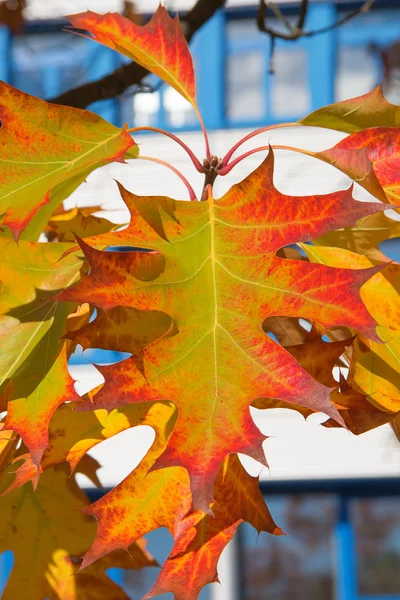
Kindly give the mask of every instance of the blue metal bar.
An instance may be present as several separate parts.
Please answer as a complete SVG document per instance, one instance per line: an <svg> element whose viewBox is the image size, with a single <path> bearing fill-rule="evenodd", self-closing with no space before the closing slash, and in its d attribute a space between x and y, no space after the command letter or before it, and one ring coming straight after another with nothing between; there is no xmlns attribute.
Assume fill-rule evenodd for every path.
<svg viewBox="0 0 400 600"><path fill-rule="evenodd" d="M226 87L225 82L226 64L225 15L223 11L218 11L214 16L201 30L197 35L197 48L199 59L196 65L197 83L197 95L198 105L207 129L219 129L225 127L225 109Z"/></svg>
<svg viewBox="0 0 400 600"><path fill-rule="evenodd" d="M61 85L61 70L60 65L56 62L53 64L46 64L46 65L43 71L43 86L45 98L51 98L56 96L59 94Z"/></svg>
<svg viewBox="0 0 400 600"><path fill-rule="evenodd" d="M334 530L335 592L335 600L357 600L357 581L356 558L356 547L353 529L349 520L348 509L348 499L345 497L340 497L339 517Z"/></svg>
<svg viewBox="0 0 400 600"><path fill-rule="evenodd" d="M0 596L2 596L13 566L14 562L14 557L12 551L6 551L0 555Z"/></svg>
<svg viewBox="0 0 400 600"><path fill-rule="evenodd" d="M337 30L331 31L308 39L310 79L309 81L311 89L311 110L315 110L320 107L334 102L335 98L335 82L337 47ZM309 4L306 26L307 30L317 30L330 25L337 20L337 13L335 5L329 2L317 2Z"/></svg>
<svg viewBox="0 0 400 600"><path fill-rule="evenodd" d="M0 26L0 80L6 82L10 82L11 78L11 45L12 41L11 34L8 28L4 26Z"/></svg>

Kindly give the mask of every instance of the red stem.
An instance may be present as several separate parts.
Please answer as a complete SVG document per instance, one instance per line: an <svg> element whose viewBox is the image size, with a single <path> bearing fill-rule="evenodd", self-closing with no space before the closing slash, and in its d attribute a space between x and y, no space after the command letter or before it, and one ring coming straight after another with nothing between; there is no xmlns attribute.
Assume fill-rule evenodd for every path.
<svg viewBox="0 0 400 600"><path fill-rule="evenodd" d="M155 127L146 126L142 127L136 127L128 129L128 133L140 132L141 131L150 131L154 132L159 133L168 137L177 143L186 151L190 158L194 166L198 172L203 173L205 172L203 165L200 162L189 147L179 138L173 134L161 129Z"/></svg>
<svg viewBox="0 0 400 600"><path fill-rule="evenodd" d="M264 127L256 130L250 133L245 136L234 145L228 152L223 159L223 166L227 165L232 156L237 149L244 143L257 135L270 130L288 127L297 126L299 123L284 123L282 124L278 124Z"/></svg>
<svg viewBox="0 0 400 600"><path fill-rule="evenodd" d="M160 159L155 158L141 155L140 155L134 160L145 160L157 163L162 165L168 168L174 172L181 180L184 184L189 192L190 200L193 201L197 200L196 195L192 187L188 181L179 170L178 170L173 166L166 162Z"/></svg>
<svg viewBox="0 0 400 600"><path fill-rule="evenodd" d="M197 116L199 120L203 134L205 142L206 154L206 158L209 159L211 158L211 154L210 149L208 135L201 115L196 105L194 108Z"/></svg>
<svg viewBox="0 0 400 600"><path fill-rule="evenodd" d="M244 159L253 154L259 152L269 150L270 148L280 150L285 150L297 152L303 154L314 157L315 155L310 151L305 150L293 147L282 145L267 145L269 146L264 146L253 149L241 155L228 164L218 171L218 174L222 176L226 175L240 162Z"/></svg>

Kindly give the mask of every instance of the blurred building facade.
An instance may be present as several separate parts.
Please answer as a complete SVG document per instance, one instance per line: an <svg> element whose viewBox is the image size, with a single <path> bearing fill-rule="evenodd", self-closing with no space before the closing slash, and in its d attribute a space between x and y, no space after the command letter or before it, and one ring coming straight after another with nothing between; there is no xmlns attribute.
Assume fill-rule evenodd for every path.
<svg viewBox="0 0 400 600"><path fill-rule="evenodd" d="M388 427L356 440L346 432L321 432L317 425L300 423L302 417L295 415L291 424L285 421L283 443L267 440L266 450L272 470L264 476L263 490L275 520L289 534L287 538L259 537L249 527L243 527L235 543L228 548L221 563L221 588L215 585L202 591L201 600L357 600L400 599L400 510L398 502L400 467L399 447ZM226 10L218 12L193 39L192 50L195 62L199 106L216 152L222 151L253 128L284 121L294 121L325 104L366 93L385 78L388 97L397 98L396 79L388 75L384 52L400 39L400 0L378 0L371 11L326 34L292 42L277 41L273 76L270 72L270 39L256 29L256 2L249 0L228 0ZM0 78L24 91L48 99L80 84L103 77L123 63L123 57L95 43L63 32L65 14L90 9L100 12L123 10L123 0L27 0L25 29L14 35L3 26L0 30ZM193 110L178 94L149 75L146 90L133 87L120 98L104 101L89 107L117 125L152 126L180 133L199 154L203 143ZM293 179L304 193L313 193L316 181L323 193L347 184L346 178L321 165L310 175L308 158L300 157L277 164L276 181L283 192L294 193ZM352 2L311 1L306 28L312 30L327 27L361 3ZM114 185L95 172L80 197L87 204L100 204L115 196ZM142 573L114 574L135 599L146 592L157 574L153 568ZM137 193L148 193L150 172L143 167L136 176L125 171L116 177ZM139 139L145 145L155 143L156 152L181 167L181 152L146 135ZM150 534L150 549L161 562L172 545L166 532ZM169 185L167 193L179 197L182 188L162 175L152 178L153 194ZM256 422L267 436L283 432L278 414L266 424L260 414L255 414ZM158 0L136 0L136 11L149 14L158 6ZM194 0L170 0L168 9L184 11L192 7ZM277 2L290 20L295 18L297 2ZM302 141L328 147L332 138L317 133L315 139ZM119 482L106 475L106 486ZM237 178L246 175L245 167L240 167ZM261 157L249 160L249 170ZM107 461L109 450L98 458ZM3 579L8 565L3 561ZM270 26L280 26L271 18ZM126 464L126 474L134 465ZM136 443L148 443L138 437Z"/></svg>

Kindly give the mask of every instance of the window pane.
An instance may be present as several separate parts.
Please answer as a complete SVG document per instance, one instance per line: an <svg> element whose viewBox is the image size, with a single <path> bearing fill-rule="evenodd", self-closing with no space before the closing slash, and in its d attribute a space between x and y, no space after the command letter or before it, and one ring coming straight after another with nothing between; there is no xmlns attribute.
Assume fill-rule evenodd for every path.
<svg viewBox="0 0 400 600"><path fill-rule="evenodd" d="M165 85L163 97L163 104L166 115L167 124L176 128L185 127L189 127L197 124L198 123L195 111L188 101L183 98L177 91Z"/></svg>
<svg viewBox="0 0 400 600"><path fill-rule="evenodd" d="M293 49L278 47L274 55L274 74L271 78L271 92L272 112L274 117L282 117L295 116L301 114L305 114L311 110L310 99L310 92L308 82L308 72L307 63L308 59L306 51L299 49Z"/></svg>
<svg viewBox="0 0 400 600"><path fill-rule="evenodd" d="M359 594L370 595L400 594L400 507L398 498L382 499L375 499L360 499L352 501L351 510L351 518L355 528L357 555L357 577Z"/></svg>
<svg viewBox="0 0 400 600"><path fill-rule="evenodd" d="M378 66L377 59L367 47L353 47L344 46L339 47L338 58L338 66L336 82L336 98L338 101L358 96L366 93L372 90L378 82Z"/></svg>
<svg viewBox="0 0 400 600"><path fill-rule="evenodd" d="M242 528L245 564L244 583L246 600L306 600L333 600L332 549L331 539L337 511L336 499L330 496L302 496L294 497L279 497L266 500L273 517L286 533L287 537L276 537L262 533L259 538L256 531L248 526Z"/></svg>
<svg viewBox="0 0 400 600"><path fill-rule="evenodd" d="M133 96L133 113L135 126L155 126L157 123L157 117L160 106L160 92L150 92L148 93L138 93Z"/></svg>
<svg viewBox="0 0 400 600"><path fill-rule="evenodd" d="M266 75L268 43L266 36L258 31L255 20L245 20L228 22L226 30L228 48L226 82L227 88L227 112L228 118L234 121L242 120L262 120L266 112L266 101L264 85Z"/></svg>
<svg viewBox="0 0 400 600"><path fill-rule="evenodd" d="M249 52L244 54L236 54L228 56L227 75L228 103L227 109L229 119L234 120L258 120L262 119L266 111L266 101L262 85L262 81L265 76L265 63L264 58L260 52Z"/></svg>

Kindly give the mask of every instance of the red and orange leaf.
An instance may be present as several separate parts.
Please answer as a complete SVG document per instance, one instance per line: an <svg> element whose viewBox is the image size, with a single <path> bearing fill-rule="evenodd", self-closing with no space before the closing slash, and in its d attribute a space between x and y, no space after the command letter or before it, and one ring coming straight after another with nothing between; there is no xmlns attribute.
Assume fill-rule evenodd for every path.
<svg viewBox="0 0 400 600"><path fill-rule="evenodd" d="M400 125L400 107L392 104L384 97L381 84L372 91L364 95L329 105L318 109L299 121L300 125L321 127L349 133L353 133L365 129L373 127L391 127Z"/></svg>
<svg viewBox="0 0 400 600"><path fill-rule="evenodd" d="M133 140L125 130L118 129L93 113L68 107L54 105L24 93L3 82L0 82L0 112L2 145L1 150L0 177L1 188L0 199L0 214L6 213L3 223L9 227L17 241L31 220L43 205L51 203L52 213L57 207L52 201L52 194L54 189L58 205L93 170L109 162L116 161L123 161L125 153L135 145ZM37 234L33 241L37 240L41 230ZM65 195L59 186L64 186Z"/></svg>
<svg viewBox="0 0 400 600"><path fill-rule="evenodd" d="M94 399L94 406L109 409L131 403L169 399L179 407L179 416L167 449L157 461L156 467L183 466L189 471L195 507L208 511L213 498L213 485L223 459L230 453L241 452L265 462L262 444L264 438L250 417L249 406L257 398L276 398L318 410L341 420L329 399L329 389L315 381L285 350L262 331L262 323L266 317L283 315L315 319L326 327L341 325L351 327L375 338L375 323L360 299L359 288L377 269L342 270L276 257L277 249L300 240L309 240L335 228L351 225L362 216L381 209L382 205L355 202L349 190L323 196L293 197L282 195L273 185L273 153L257 169L220 199L194 203L161 198L138 197L120 188L131 213L131 223L126 230L88 239L89 243L133 245L156 250L152 253L103 253L80 242L91 267L90 276L58 297L64 301L88 301L105 310L119 306L164 312L173 318L174 331L151 344L138 355L112 366L99 368L107 382Z"/></svg>
<svg viewBox="0 0 400 600"><path fill-rule="evenodd" d="M21 436L31 455L34 464L38 469L44 451L48 445L48 428L50 420L58 406L62 403L80 399L74 388L74 382L68 371L66 348L65 342L59 355L55 358L54 362L46 361L45 353L50 341L47 335L35 350L40 355L44 355L43 370L38 369L38 363L33 360L28 364L24 363L11 382L11 396L8 403L8 411L5 424L6 428L15 431Z"/></svg>
<svg viewBox="0 0 400 600"><path fill-rule="evenodd" d="M376 128L368 129L352 134L328 150L314 153L313 155L334 166L346 174L381 201L400 205L400 128L396 128Z"/></svg>
<svg viewBox="0 0 400 600"><path fill-rule="evenodd" d="M115 50L128 57L169 84L196 108L194 67L191 55L177 17L172 19L164 7L160 5L155 13L147 24L143 26L137 24L117 13L98 14L91 11L69 16L72 26L79 29L88 31L96 41Z"/></svg>
<svg viewBox="0 0 400 600"><path fill-rule="evenodd" d="M82 408L82 404L71 403L60 406L53 416L49 426L49 447L44 453L39 472L40 473L63 462L68 462L73 473L79 462L81 468L83 457L88 457L87 452L95 446L119 433L135 426L144 425L150 426L155 430L157 438L164 439L172 430L176 415L176 407L170 402L158 402L126 406L120 410L114 410L110 413L103 409L77 412L77 409ZM13 462L24 461L15 470L15 478L10 484L7 493L36 478L36 469L29 454L17 457Z"/></svg>
<svg viewBox="0 0 400 600"><path fill-rule="evenodd" d="M236 454L226 457L223 463L215 485L215 500L212 506L213 516L197 511L184 518L177 530L173 548L160 573L159 577L150 591L145 595L144 600L169 592L173 592L175 600L196 600L203 587L209 583L218 582L217 563L224 548L232 538L239 524L245 521L251 524L258 532L266 532L276 535L284 534L275 524L260 492L258 478L251 477L242 466Z"/></svg>

